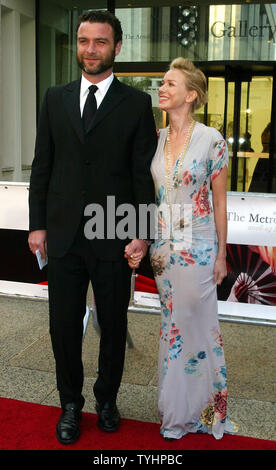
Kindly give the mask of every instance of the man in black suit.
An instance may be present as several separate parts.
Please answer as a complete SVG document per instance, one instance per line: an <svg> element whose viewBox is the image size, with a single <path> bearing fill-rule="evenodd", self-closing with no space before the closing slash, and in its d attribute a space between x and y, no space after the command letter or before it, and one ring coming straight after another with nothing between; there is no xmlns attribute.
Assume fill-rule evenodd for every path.
<svg viewBox="0 0 276 470"><path fill-rule="evenodd" d="M122 219L117 213L117 209L122 203L132 205L138 213L139 204L150 204L154 202L154 187L150 172L150 164L156 148L157 141L150 96L122 83L113 74L113 65L115 57L120 51L122 39L121 25L117 18L108 12L87 12L80 18L77 30L77 59L82 71L81 79L63 86L53 87L47 90L40 114L30 185L29 205L30 209L29 245L33 254L38 248L44 258L48 254L48 279L51 341L56 362L57 386L59 391L62 411L57 427L57 439L65 444L74 442L80 435L79 422L84 401L82 394L83 372L81 353L87 290L90 281L92 282L101 334L99 357L99 373L94 388L99 428L112 433L119 428L120 419L116 399L122 376L124 363L131 271L124 253L127 244L128 255L136 259L147 252L147 243L136 235L132 241L117 234L116 229L111 237L104 233L93 239L93 233L84 232L91 204L95 204L102 208L106 224L111 223L108 217L108 197L112 197L116 216L115 225Z"/></svg>

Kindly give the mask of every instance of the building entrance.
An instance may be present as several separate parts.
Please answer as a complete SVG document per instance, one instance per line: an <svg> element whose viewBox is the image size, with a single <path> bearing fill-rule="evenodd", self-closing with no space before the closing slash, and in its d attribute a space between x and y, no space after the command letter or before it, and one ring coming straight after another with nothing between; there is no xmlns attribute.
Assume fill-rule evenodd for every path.
<svg viewBox="0 0 276 470"><path fill-rule="evenodd" d="M270 133L273 81L272 75L256 75L237 72L228 74L223 77L209 77L209 101L207 109L207 124L218 128L227 140L230 156L228 190L243 192L269 192L269 175Z"/></svg>
<svg viewBox="0 0 276 470"><path fill-rule="evenodd" d="M226 66L222 74L207 73L209 100L205 108L200 109L195 116L195 120L216 128L220 131L227 141L230 157L227 191L271 193L272 174L271 170L272 166L270 160L273 156L270 151L271 132L270 131L272 106L273 82L273 76L262 73L255 74L236 70L229 70ZM119 79L132 86L142 89L151 95L157 128L167 126L167 116L158 109L158 90L164 73L152 73L117 73Z"/></svg>

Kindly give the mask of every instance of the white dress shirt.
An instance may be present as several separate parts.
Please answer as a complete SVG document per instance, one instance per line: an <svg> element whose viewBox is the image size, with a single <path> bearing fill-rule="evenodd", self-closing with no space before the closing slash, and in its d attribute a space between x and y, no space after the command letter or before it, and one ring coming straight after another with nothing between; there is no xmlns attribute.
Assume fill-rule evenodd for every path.
<svg viewBox="0 0 276 470"><path fill-rule="evenodd" d="M99 88L98 89L95 94L95 96L97 104L98 109L100 105L113 80L115 74L111 73L111 75L105 79L95 85ZM82 75L81 79L80 96L80 105L81 117L82 115L85 103L87 97L89 92L89 87L93 84Z"/></svg>

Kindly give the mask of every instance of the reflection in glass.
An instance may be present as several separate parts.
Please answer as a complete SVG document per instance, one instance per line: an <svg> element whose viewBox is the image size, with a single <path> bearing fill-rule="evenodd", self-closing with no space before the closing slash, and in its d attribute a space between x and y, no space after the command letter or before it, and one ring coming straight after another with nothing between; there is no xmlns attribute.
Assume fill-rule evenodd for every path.
<svg viewBox="0 0 276 470"><path fill-rule="evenodd" d="M226 5L210 5L206 2L197 2L197 6L185 5L185 2L165 1L156 1L149 2L143 1L138 2L116 1L116 14L121 21L124 33L124 45L120 61L129 62L170 61L176 57L182 55L192 60L201 61L249 60L260 61L272 61L276 60L275 41L275 32L276 16L275 5L263 2Z"/></svg>
<svg viewBox="0 0 276 470"><path fill-rule="evenodd" d="M80 76L80 71L76 61L76 28L79 16L85 11L91 8L91 1L87 0L80 0L76 2L72 0L40 0L39 5L39 55L40 59L39 66L40 103L48 87L60 84L64 84L76 79ZM97 0L93 2L93 9L100 9L105 10L107 7L107 0Z"/></svg>
<svg viewBox="0 0 276 470"><path fill-rule="evenodd" d="M209 11L209 37L208 60L236 60L275 61L275 20L276 14L275 9L275 5L261 2L257 4L252 4L248 3L240 5L235 4L231 5L211 5Z"/></svg>
<svg viewBox="0 0 276 470"><path fill-rule="evenodd" d="M193 60L197 59L206 61L208 44L206 40L206 33L208 25L208 6L173 6L173 2L168 2L167 6L159 6L158 1L154 7L152 2L148 2L146 8L119 8L117 3L115 13L121 22L123 31L123 46L118 61L123 62L131 62L170 61L179 56L184 56ZM118 2L120 4L125 2Z"/></svg>
<svg viewBox="0 0 276 470"><path fill-rule="evenodd" d="M267 192L269 159L271 103L272 97L272 77L253 77L251 82L244 84L243 93L244 97L241 101L241 121L240 126L241 130L240 137L244 137L244 143L240 144L238 155L240 161L244 160L240 168L238 178L243 180L243 190L253 192Z"/></svg>
<svg viewBox="0 0 276 470"><path fill-rule="evenodd" d="M239 137L238 140L238 171L237 186L237 190L241 192L246 191L248 184L248 175L246 152L254 152L254 149L252 148L251 139L252 116L252 112L249 106L250 98L250 81L246 82L242 82L241 87L240 115Z"/></svg>
<svg viewBox="0 0 276 470"><path fill-rule="evenodd" d="M131 74L118 73L116 75L119 80L128 85L138 89L147 93L151 96L153 112L156 125L157 130L158 129L166 127L166 115L163 111L158 108L158 90L161 85L161 83L164 73L148 74Z"/></svg>
<svg viewBox="0 0 276 470"><path fill-rule="evenodd" d="M206 125L214 127L224 136L224 124L225 102L225 77L209 77L208 82L208 95L207 116L207 120ZM226 133L228 147L231 151L232 145L232 131L233 127L232 123L233 117L233 112L231 113L231 109L233 110L233 99L228 100L228 112L230 109L230 125L228 125L228 133ZM230 157L228 169L228 173L227 190L230 190L231 186L231 159Z"/></svg>
<svg viewBox="0 0 276 470"><path fill-rule="evenodd" d="M224 133L223 127L224 119L225 95L225 79L222 77L210 77L208 80L208 100L207 125L214 127L223 135Z"/></svg>
<svg viewBox="0 0 276 470"><path fill-rule="evenodd" d="M226 128L225 132L230 156L228 190L233 189L238 191L267 192L268 178L269 147L270 133L271 99L272 101L272 77L268 76L267 77L257 76L249 80L241 82L241 92L239 105L240 109L238 126L234 125L234 114L235 90L238 85L238 76L236 82L228 82L226 120ZM237 179L235 188L231 187L230 182L230 176L233 169L233 163L237 164ZM238 135L234 134L238 127Z"/></svg>
<svg viewBox="0 0 276 470"><path fill-rule="evenodd" d="M228 82L227 87L227 98L226 121L225 136L229 151L229 159L228 174L227 191L231 190L231 184L233 164L233 157L234 131L234 109L235 87L235 82Z"/></svg>

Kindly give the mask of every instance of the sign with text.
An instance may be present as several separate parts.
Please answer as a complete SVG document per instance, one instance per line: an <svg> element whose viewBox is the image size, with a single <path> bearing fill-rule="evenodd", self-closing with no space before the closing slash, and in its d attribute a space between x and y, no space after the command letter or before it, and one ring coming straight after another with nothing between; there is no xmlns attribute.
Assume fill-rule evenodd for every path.
<svg viewBox="0 0 276 470"><path fill-rule="evenodd" d="M227 242L232 243L249 245L270 246L276 246L276 196L256 195L240 195L240 193L228 193L227 198L228 232Z"/></svg>

